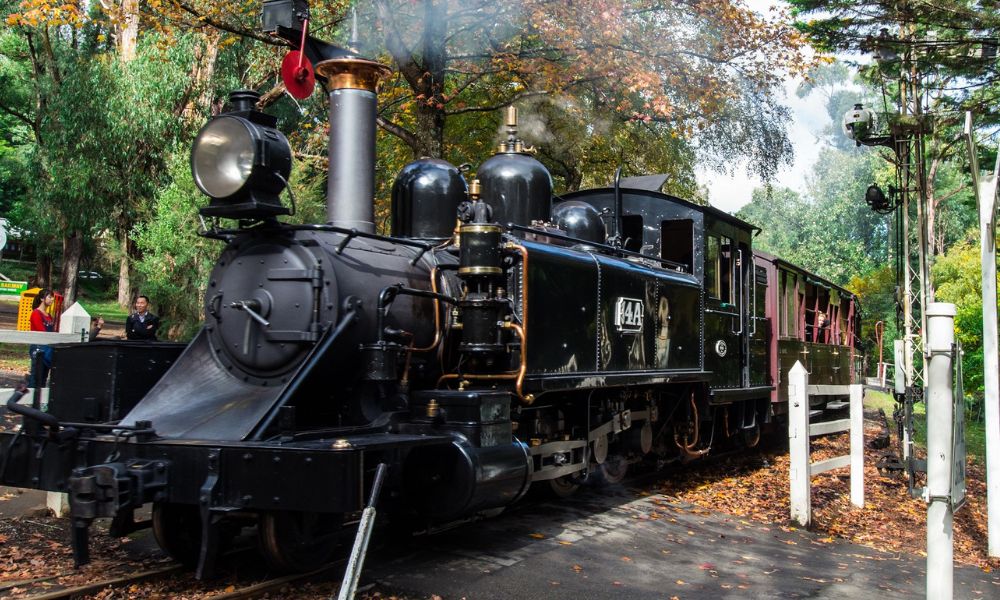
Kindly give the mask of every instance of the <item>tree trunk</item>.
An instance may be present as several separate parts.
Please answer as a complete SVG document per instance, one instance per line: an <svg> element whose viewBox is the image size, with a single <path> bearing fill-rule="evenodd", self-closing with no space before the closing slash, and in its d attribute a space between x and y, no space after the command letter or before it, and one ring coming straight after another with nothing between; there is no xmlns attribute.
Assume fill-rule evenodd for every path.
<svg viewBox="0 0 1000 600"><path fill-rule="evenodd" d="M417 103L415 132L419 141L421 156L443 159L445 116L444 92L446 57L446 45L448 27L447 10L442 10L431 0L424 0L424 9L425 13L423 34L421 39L423 70L417 97L424 96Z"/></svg>
<svg viewBox="0 0 1000 600"><path fill-rule="evenodd" d="M421 0L425 16L422 22L423 28L416 48L409 46L404 35L397 27L392 10L384 0L376 0L376 6L383 26L386 45L415 99L415 121L412 132L392 123L381 122L380 126L405 142L412 150L415 158L426 157L442 158L444 151L445 102L444 91L448 22L446 10L440 10L433 0Z"/></svg>
<svg viewBox="0 0 1000 600"><path fill-rule="evenodd" d="M83 239L82 232L74 229L63 241L63 258L61 280L63 288L64 306L68 306L76 301L79 267L83 250Z"/></svg>
<svg viewBox="0 0 1000 600"><path fill-rule="evenodd" d="M137 38L139 23L139 11L138 0L122 0L119 15L121 23L119 37L119 44L120 60L124 63L129 62L135 58L136 54Z"/></svg>
<svg viewBox="0 0 1000 600"><path fill-rule="evenodd" d="M51 289L52 283L52 256L38 248L36 251L36 285L41 288L46 288Z"/></svg>
<svg viewBox="0 0 1000 600"><path fill-rule="evenodd" d="M133 243L127 232L121 235L122 251L119 266L119 283L117 301L119 305L127 310L131 307L133 296L131 277L130 253L129 248Z"/></svg>
<svg viewBox="0 0 1000 600"><path fill-rule="evenodd" d="M935 193L935 181L937 172L942 162L941 158L937 157L932 160L930 168L926 176L925 188L925 195L927 200L926 211L926 233L929 252L928 260L933 260L934 256L943 253L943 247L938 247L936 234L939 203Z"/></svg>
<svg viewBox="0 0 1000 600"><path fill-rule="evenodd" d="M221 31L209 27L202 36L203 42L195 46L194 60L192 62L190 91L186 95L195 99L186 102L182 112L184 118L190 122L200 122L212 106L212 86L221 38Z"/></svg>
<svg viewBox="0 0 1000 600"><path fill-rule="evenodd" d="M417 146L412 148L414 152L414 158L428 157L433 158L442 158L444 151L443 136L445 121L445 115L443 110L436 109L432 106L421 103L417 105L416 116L415 135Z"/></svg>

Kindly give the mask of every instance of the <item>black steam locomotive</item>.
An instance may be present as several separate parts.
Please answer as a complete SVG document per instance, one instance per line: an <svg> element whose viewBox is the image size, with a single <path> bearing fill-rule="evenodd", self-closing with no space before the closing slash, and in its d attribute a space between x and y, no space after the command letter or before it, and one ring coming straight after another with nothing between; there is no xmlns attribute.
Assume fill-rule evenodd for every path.
<svg viewBox="0 0 1000 600"><path fill-rule="evenodd" d="M393 186L391 235L376 234L373 222L375 87L385 67L309 37L306 49L330 95L328 224L290 225L278 221L288 210L279 199L291 169L291 151L274 118L256 110L253 92L233 93L229 111L209 121L193 144L192 167L196 183L212 199L202 215L236 220L240 227L205 231L224 245L206 287L204 327L156 384L119 421L91 422L10 402L7 406L25 416L22 430L0 436L0 483L69 493L77 561L87 561L87 531L93 519L109 517L117 534L134 528L134 511L151 502L155 537L167 552L207 573L226 539L245 524L257 524L261 550L272 564L285 569L308 569L327 559L344 517L362 509L378 464L390 466L382 505L403 521L440 523L516 503L534 484L567 495L588 479L620 480L633 462L696 458L721 443L755 446L763 426L783 411L780 370L788 357L808 360L819 385L844 383L852 379L857 316L853 296L778 259L752 253L752 226L717 210L659 193L662 177L616 178L615 186L553 198L550 175L517 138L516 111L507 112L508 138L468 185L458 169L441 160L421 159L405 167ZM265 1L265 29L297 43L301 35L300 2Z"/></svg>

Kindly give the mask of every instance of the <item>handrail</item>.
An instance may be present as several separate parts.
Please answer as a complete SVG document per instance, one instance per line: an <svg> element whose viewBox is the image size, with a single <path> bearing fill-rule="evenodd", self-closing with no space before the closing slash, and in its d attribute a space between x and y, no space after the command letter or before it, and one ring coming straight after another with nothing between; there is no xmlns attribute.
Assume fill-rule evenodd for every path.
<svg viewBox="0 0 1000 600"><path fill-rule="evenodd" d="M504 228L513 231L518 231L540 235L570 242L574 242L586 245L606 252L610 254L628 257L642 258L654 261L673 268L689 275L686 265L670 260L643 254L604 244L581 239L566 235L519 225L511 223L507 223Z"/></svg>

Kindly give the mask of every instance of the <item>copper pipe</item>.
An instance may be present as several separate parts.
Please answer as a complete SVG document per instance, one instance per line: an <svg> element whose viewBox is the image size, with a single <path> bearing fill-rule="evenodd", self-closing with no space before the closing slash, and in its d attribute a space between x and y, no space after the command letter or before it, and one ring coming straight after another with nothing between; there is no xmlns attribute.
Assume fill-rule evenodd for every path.
<svg viewBox="0 0 1000 600"><path fill-rule="evenodd" d="M697 407L695 401L695 394L693 389L689 397L692 410L694 419L693 418L694 428L693 440L689 445L686 440L681 442L679 434L675 433L675 443L686 458L695 458L703 456L709 452L710 448L706 448L701 450L694 450L699 440L699 417Z"/></svg>
<svg viewBox="0 0 1000 600"><path fill-rule="evenodd" d="M522 272L521 281L522 310L521 325L510 323L509 327L514 329L521 339L520 362L516 387L516 392L518 396L524 403L530 405L534 400L533 394L524 395L522 387L527 365L527 338L529 321L528 320L528 275L529 253L525 247L511 241L505 246L521 254L521 268Z"/></svg>
<svg viewBox="0 0 1000 600"><path fill-rule="evenodd" d="M529 400L523 393L523 382L526 372L527 363L526 340L525 332L523 327L514 323L505 323L505 328L511 328L516 332L520 340L520 364L517 373L517 378L515 387L515 391L518 397L527 404L531 404L535 398L532 395Z"/></svg>
<svg viewBox="0 0 1000 600"><path fill-rule="evenodd" d="M413 352L427 352L435 349L440 342L442 337L441 333L440 312L440 302L437 298L433 299L435 326L435 335L433 340L430 345L426 347L416 348L411 347L408 351ZM433 293L438 293L437 277L439 270L439 266L434 266L430 272L431 288Z"/></svg>
<svg viewBox="0 0 1000 600"><path fill-rule="evenodd" d="M453 373L442 375L438 381L438 385L447 380L465 378L469 379L490 380L503 380L516 379L515 392L519 399L529 406L534 400L534 396L530 394L526 395L523 392L523 380L526 373L526 351L525 336L523 328L515 323L504 323L503 327L513 329L521 341L520 364L518 370L501 373L491 374L465 374Z"/></svg>
<svg viewBox="0 0 1000 600"><path fill-rule="evenodd" d="M442 375L439 379L437 385L439 386L445 381L455 379L490 380L503 380L516 379L515 392L520 400L527 405L532 404L535 398L532 394L525 395L523 391L523 381L526 373L527 363L528 291L528 250L520 244L508 243L504 248L517 251L522 257L521 295L523 295L521 325L513 323L504 323L503 327L514 329L520 339L520 365L517 371L493 374L468 374L450 373Z"/></svg>

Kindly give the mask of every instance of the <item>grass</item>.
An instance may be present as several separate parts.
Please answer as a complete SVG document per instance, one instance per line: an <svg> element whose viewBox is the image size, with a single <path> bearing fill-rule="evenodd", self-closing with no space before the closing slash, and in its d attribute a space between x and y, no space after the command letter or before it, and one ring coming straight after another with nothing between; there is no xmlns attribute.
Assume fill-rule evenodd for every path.
<svg viewBox="0 0 1000 600"><path fill-rule="evenodd" d="M118 305L116 300L102 300L86 298L82 298L78 301L81 305L92 317L101 316L108 321L119 321L124 322L129 313Z"/></svg>
<svg viewBox="0 0 1000 600"><path fill-rule="evenodd" d="M28 356L28 345L22 344L0 344L0 369L14 371L27 372L30 368L30 360Z"/></svg>
<svg viewBox="0 0 1000 600"><path fill-rule="evenodd" d="M967 455L974 457L978 464L985 464L985 423L970 420L967 414L965 425L965 436ZM913 439L916 446L926 449L927 433L926 405L923 401L914 405L914 430ZM880 408L884 411L892 426L892 415L897 405L892 396L884 393L869 390L866 394L865 405L870 408Z"/></svg>
<svg viewBox="0 0 1000 600"><path fill-rule="evenodd" d="M10 279L16 281L30 281L35 275L35 268L33 263L20 262L9 260L5 260L0 263L0 273L2 273Z"/></svg>

